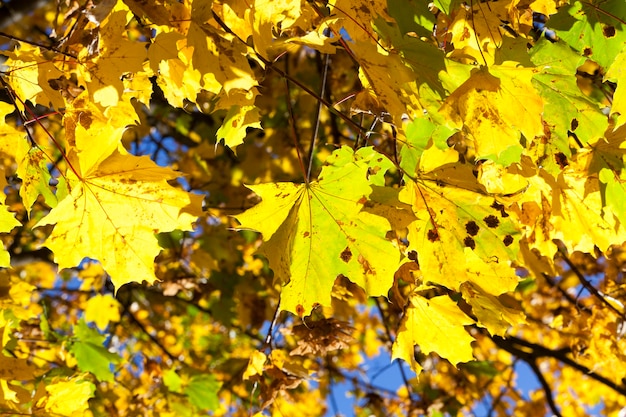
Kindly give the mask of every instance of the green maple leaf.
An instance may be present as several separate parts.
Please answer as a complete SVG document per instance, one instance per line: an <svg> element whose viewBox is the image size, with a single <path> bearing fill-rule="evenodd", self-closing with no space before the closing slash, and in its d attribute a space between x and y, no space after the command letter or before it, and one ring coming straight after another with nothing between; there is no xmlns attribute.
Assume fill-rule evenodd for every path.
<svg viewBox="0 0 626 417"><path fill-rule="evenodd" d="M577 51L582 52L585 56L599 64L606 69L611 65L622 48L626 39L623 21L618 18L626 15L626 3L622 0L593 0L591 1L575 1L564 7L549 20L550 27L556 30L560 39Z"/></svg>
<svg viewBox="0 0 626 417"><path fill-rule="evenodd" d="M608 125L608 118L601 112L600 104L583 94L577 84L576 69L584 63L585 59L573 51L566 45L542 41L533 48L531 58L534 64L539 68L540 72L534 75L532 83L546 103L544 107L543 118L547 124L551 126L551 135L545 153L550 158L543 165L555 165L550 155L559 151L571 156L568 131L573 132L583 144L602 136ZM556 174L556 169L550 171Z"/></svg>
<svg viewBox="0 0 626 417"><path fill-rule="evenodd" d="M363 288L372 296L385 295L391 286L400 258L399 252L385 235L391 229L388 219L363 210L372 191L372 184L381 183L383 173L388 169L390 162L371 148L364 148L355 153L348 147L343 147L332 154L327 160L318 180L308 184L276 183L248 186L263 199L260 204L237 216L242 228L252 229L261 232L265 241L260 250L268 259L277 279L285 285L281 297L281 309L303 315L317 305L329 306L331 301L331 291L336 278L343 275Z"/></svg>
<svg viewBox="0 0 626 417"><path fill-rule="evenodd" d="M97 330L90 328L82 318L75 328L75 335L76 339L71 345L70 350L76 359L78 366L81 370L91 372L101 381L113 381L114 377L110 367L111 364L115 364L120 362L120 357L114 353L108 351L103 345L105 341L105 336L100 334Z"/></svg>
<svg viewBox="0 0 626 417"><path fill-rule="evenodd" d="M622 50L606 73L605 79L616 83L617 87L613 96L613 100L611 106L611 115L617 115L614 127L616 129L626 123L626 43Z"/></svg>

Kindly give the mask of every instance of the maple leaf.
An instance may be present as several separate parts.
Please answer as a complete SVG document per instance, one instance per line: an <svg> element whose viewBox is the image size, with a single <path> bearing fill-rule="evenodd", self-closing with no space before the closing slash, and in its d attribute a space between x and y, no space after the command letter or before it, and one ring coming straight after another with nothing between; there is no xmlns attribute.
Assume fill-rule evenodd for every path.
<svg viewBox="0 0 626 417"><path fill-rule="evenodd" d="M502 205L490 197L475 191L445 184L446 177L442 175L435 181L418 180L417 182L408 182L400 194L400 201L411 204L417 220L409 226L409 250L417 250L420 269L425 273L425 280L433 282L457 291L463 282L468 281L474 282L491 294L500 294L514 289L518 280L510 262L516 259L518 248L517 239L519 232Z"/></svg>
<svg viewBox="0 0 626 417"><path fill-rule="evenodd" d="M601 112L600 104L583 94L577 84L576 73L577 68L585 62L584 58L577 54L564 44L550 42L546 40L536 45L531 52L531 59L540 71L533 76L532 83L539 92L545 103L543 117L546 123L550 125L550 136L548 140L548 147L543 153L548 156L561 151L567 156L571 155L569 137L572 132L584 144L601 136L608 126L608 118ZM542 165L551 164L549 160L541 163ZM552 170L553 175L557 170Z"/></svg>
<svg viewBox="0 0 626 417"><path fill-rule="evenodd" d="M9 69L8 83L21 100L17 100L15 104L22 113L25 109L23 103L29 100L34 104L51 105L56 108L61 108L65 106L65 101L60 92L52 88L48 80L51 79L57 79L63 76L63 72L56 67L53 62L43 55L39 47L32 46L27 44L20 44L20 47L11 52L1 52L8 57L5 64ZM2 105L7 105L7 103L2 103Z"/></svg>
<svg viewBox="0 0 626 417"><path fill-rule="evenodd" d="M387 50L382 50L378 44L370 42L357 42L350 46L354 53L360 57L359 77L367 93L375 96L381 109L364 106L358 107L358 96L353 111L373 112L377 116L380 110L390 113L396 124L401 126L403 114L407 114L411 118L422 117L424 108L434 113L439 108L443 91L439 74L445 70L444 64L445 60L443 54L433 46L410 36L401 34L397 26L385 22L381 17L375 21L375 30L392 46Z"/></svg>
<svg viewBox="0 0 626 417"><path fill-rule="evenodd" d="M559 12L550 18L550 26L558 32L559 39L565 42L575 50L583 53L585 57L593 60L606 69L613 63L617 54L621 51L626 40L625 23L616 17L626 15L626 4L620 0L595 1L590 2L582 1L574 1L559 9Z"/></svg>
<svg viewBox="0 0 626 417"><path fill-rule="evenodd" d="M20 224L15 218L13 213L9 212L7 208L4 204L0 204L0 233L5 233L10 232L14 228L20 225ZM10 257L8 252L3 245L0 248L0 267L8 267L10 264Z"/></svg>
<svg viewBox="0 0 626 417"><path fill-rule="evenodd" d="M410 298L410 304L400 326L392 351L392 359L400 358L409 363L414 371L419 374L423 367L415 360L414 346L418 345L423 353L435 352L440 356L447 359L455 365L461 362L467 362L473 359L471 343L475 340L463 327L475 323L472 319L465 315L453 301L448 296L440 296L428 299L414 293Z"/></svg>
<svg viewBox="0 0 626 417"><path fill-rule="evenodd" d="M611 105L611 116L616 115L614 130L618 128L626 123L626 46L615 59L615 60L608 70L604 79L617 83L617 87L615 91Z"/></svg>
<svg viewBox="0 0 626 417"><path fill-rule="evenodd" d="M143 72L144 68L143 64L147 57L146 44L136 40L130 41L125 35L125 27L133 15L127 7L121 2L117 2L110 14L102 22L99 29L99 47L95 60L87 65L78 67L87 83L87 87L93 98L94 102L98 103L105 107L116 105L123 95L125 86L124 79L129 74ZM150 83L147 79L143 86L151 88Z"/></svg>
<svg viewBox="0 0 626 417"><path fill-rule="evenodd" d="M45 408L47 412L63 416L71 416L86 412L89 406L88 400L94 396L96 386L91 382L86 380L70 379L65 380L59 379L51 383L46 385L45 389L49 396L41 399L40 402L45 401ZM37 405L42 406L39 402Z"/></svg>
<svg viewBox="0 0 626 417"><path fill-rule="evenodd" d="M556 178L543 171L537 176L528 178L529 187L522 199L513 207L527 236L530 244L545 253L553 252L555 248L553 240L560 239L570 251L593 252L595 245L605 251L611 244L617 244L623 241L623 226L610 216L605 215L603 194L600 189L601 185L597 176L591 177L568 168L565 172L560 173ZM608 180L608 173L603 173L600 179ZM609 187L609 192L615 190Z"/></svg>
<svg viewBox="0 0 626 417"><path fill-rule="evenodd" d="M20 225L20 221L16 220L14 214L8 211L7 207L4 203L6 197L3 191L0 191L0 233L5 233L9 232L14 228ZM0 267L4 268L10 266L10 256L7 250L0 243ZM0 190L4 190L6 186L6 180L4 174L4 170L0 169Z"/></svg>
<svg viewBox="0 0 626 417"><path fill-rule="evenodd" d="M534 70L496 65L474 71L470 78L450 95L445 101L440 112L450 119L457 122L459 128L464 125L473 138L477 159L491 159L503 165L508 165L519 160L522 151L520 132L527 138L543 135L543 127L541 116L543 109L543 101L532 86L531 81Z"/></svg>
<svg viewBox="0 0 626 417"><path fill-rule="evenodd" d="M246 13L251 22L253 43L257 53L267 59L272 58L266 53L272 46L274 36L272 31L277 27L281 28L278 30L285 30L291 27L298 18L302 16L301 9L303 3L299 0L285 0L268 2L264 0L255 0L252 7Z"/></svg>
<svg viewBox="0 0 626 417"><path fill-rule="evenodd" d="M201 197L178 190L168 184L167 180L176 178L178 174L170 169L158 167L147 157L136 157L116 152L93 168L89 169L87 175L78 178L72 171L67 171L67 182L71 193L37 223L37 227L49 224L57 224L45 243L53 251L60 268L77 266L86 256L100 261L117 288L126 283L145 280L151 284L155 279L153 262L160 250L155 233L170 231L175 229L190 230L200 210Z"/></svg>
<svg viewBox="0 0 626 417"><path fill-rule="evenodd" d="M77 365L82 371L91 372L101 381L114 381L114 376L110 365L120 363L120 357L116 354L108 351L104 344L106 337L102 335L95 329L88 327L84 319L81 319L74 329L74 337L71 343L69 350L75 357Z"/></svg>
<svg viewBox="0 0 626 417"><path fill-rule="evenodd" d="M259 121L260 117L257 108L253 106L243 106L234 105L228 112L222 124L216 134L217 141L224 140L224 144L234 149L237 146L243 143L246 133L247 128L261 128L261 125Z"/></svg>
<svg viewBox="0 0 626 417"><path fill-rule="evenodd" d="M525 323L525 316L523 312L503 304L499 298L487 293L475 284L467 282L461 285L461 293L465 301L472 306L472 311L475 315L477 319L477 324L487 329L492 334L503 336L511 326Z"/></svg>
<svg viewBox="0 0 626 417"><path fill-rule="evenodd" d="M393 281L393 273L399 264L399 252L385 237L390 228L388 220L362 210L372 189L367 179L369 167L378 172L386 158L370 148L362 148L354 154L349 147L343 147L328 158L318 180L309 184L278 183L248 186L263 199L261 203L236 217L242 228L252 229L261 232L265 241L261 250L267 257L278 281L284 284L281 297L281 308L302 315L307 313L316 305L330 306L330 294L336 277L345 276L374 296L386 294Z"/></svg>
<svg viewBox="0 0 626 417"><path fill-rule="evenodd" d="M19 138L17 142L16 158L18 162L17 174L23 182L20 188L20 195L26 208L30 212L39 195L43 196L45 201L48 206L53 207L57 205L57 199L49 185L52 179L52 177L47 166L50 162L44 151L38 147L31 147L27 140L23 138Z"/></svg>
<svg viewBox="0 0 626 417"><path fill-rule="evenodd" d="M243 380L247 380L256 375L262 375L263 373L265 363L267 359L267 355L260 351L254 351L251 356L246 370L243 375Z"/></svg>
<svg viewBox="0 0 626 417"><path fill-rule="evenodd" d="M110 294L102 295L103 294L98 294L89 300L85 312L85 321L90 322L95 322L96 326L101 330L105 330L107 326L110 322L116 322L120 321L119 304L117 300Z"/></svg>

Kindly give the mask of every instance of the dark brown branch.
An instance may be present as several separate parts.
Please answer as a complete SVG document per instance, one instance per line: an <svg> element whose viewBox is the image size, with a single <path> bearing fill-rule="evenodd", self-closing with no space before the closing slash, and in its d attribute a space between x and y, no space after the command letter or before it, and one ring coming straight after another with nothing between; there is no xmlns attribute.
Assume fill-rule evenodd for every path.
<svg viewBox="0 0 626 417"><path fill-rule="evenodd" d="M590 378L612 389L621 395L626 396L626 387L615 383L609 379L593 371L587 367L578 363L566 355L570 352L570 348L563 348L556 350L550 349L538 344L524 340L514 336L508 336L506 339L499 336L490 336L493 342L500 348L528 362L528 360L536 360L540 358L552 358L564 364L573 368L586 375Z"/></svg>
<svg viewBox="0 0 626 417"><path fill-rule="evenodd" d="M558 417L562 417L561 413L555 403L553 394L550 386L543 375L538 366L536 360L526 361L535 374L546 395L546 400L554 416Z"/></svg>

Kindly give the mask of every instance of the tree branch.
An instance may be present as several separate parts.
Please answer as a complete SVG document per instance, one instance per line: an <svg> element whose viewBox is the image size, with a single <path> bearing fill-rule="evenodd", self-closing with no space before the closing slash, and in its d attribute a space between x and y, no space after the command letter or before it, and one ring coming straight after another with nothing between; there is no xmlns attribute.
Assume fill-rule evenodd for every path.
<svg viewBox="0 0 626 417"><path fill-rule="evenodd" d="M544 391L546 396L546 400L554 416L558 417L562 417L561 413L555 403L553 394L551 389L549 385L538 366L536 360L531 360L527 362L535 374L539 381Z"/></svg>
<svg viewBox="0 0 626 417"><path fill-rule="evenodd" d="M556 350L549 349L541 345L518 338L514 336L508 336L506 339L501 336L489 336L495 344L502 349L518 357L527 362L530 360L536 360L540 358L552 358L579 371L594 380L601 383L622 395L626 396L626 387L615 383L609 379L596 373L587 367L578 363L565 355L570 352L570 348L563 348Z"/></svg>

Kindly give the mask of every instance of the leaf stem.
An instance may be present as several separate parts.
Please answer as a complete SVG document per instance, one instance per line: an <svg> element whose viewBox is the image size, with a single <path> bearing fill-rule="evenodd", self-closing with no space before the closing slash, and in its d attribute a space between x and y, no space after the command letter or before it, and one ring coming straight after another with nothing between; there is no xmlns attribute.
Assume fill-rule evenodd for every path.
<svg viewBox="0 0 626 417"><path fill-rule="evenodd" d="M308 155L308 164L306 176L306 182L309 183L311 177L311 173L313 162L313 157L315 149L316 141L319 131L320 121L322 108L323 104L322 101L318 101L318 105L310 147ZM328 70L330 62L330 54L325 54L322 77L322 83L319 96L323 98L325 94L327 78L328 74ZM328 32L328 28L326 31Z"/></svg>
<svg viewBox="0 0 626 417"><path fill-rule="evenodd" d="M293 139L301 169L306 182L308 185L309 180L304 166L304 162L302 158L302 153L299 141L299 135L297 129L296 120L291 101L291 96L290 81L288 78L284 78L286 86L286 102L289 115L291 128L293 136ZM289 74L289 56L287 55L285 62L285 73Z"/></svg>

